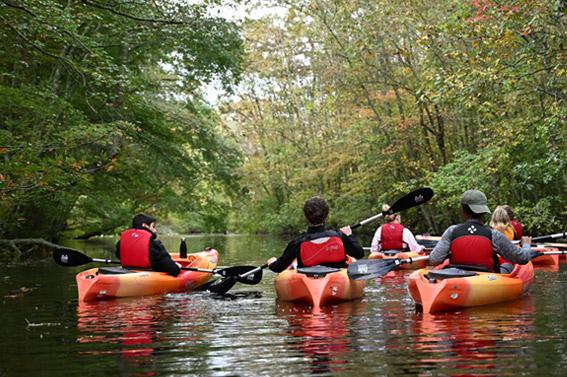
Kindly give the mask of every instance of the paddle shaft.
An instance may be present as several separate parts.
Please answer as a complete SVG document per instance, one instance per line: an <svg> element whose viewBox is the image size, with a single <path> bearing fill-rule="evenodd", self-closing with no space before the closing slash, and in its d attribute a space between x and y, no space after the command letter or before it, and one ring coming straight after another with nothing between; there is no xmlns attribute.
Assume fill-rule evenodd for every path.
<svg viewBox="0 0 567 377"><path fill-rule="evenodd" d="M184 267L180 267L181 270L207 273L216 274L220 274L221 269L206 269L202 268ZM110 259L90 258L90 262L109 264L120 264L120 261L118 261ZM250 271L249 271L244 274L245 276L248 275L254 271L258 271L257 270L257 269ZM79 252L77 251L73 251L77 253Z"/></svg>

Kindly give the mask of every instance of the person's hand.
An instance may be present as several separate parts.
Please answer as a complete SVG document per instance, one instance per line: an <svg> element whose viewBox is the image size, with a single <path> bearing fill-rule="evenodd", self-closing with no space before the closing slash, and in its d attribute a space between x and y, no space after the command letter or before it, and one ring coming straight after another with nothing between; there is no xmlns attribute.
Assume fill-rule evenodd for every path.
<svg viewBox="0 0 567 377"><path fill-rule="evenodd" d="M530 247L530 246L532 242L532 237L528 236L523 236L521 239L521 243L522 247Z"/></svg>
<svg viewBox="0 0 567 377"><path fill-rule="evenodd" d="M346 226L340 229L340 231L346 235L348 236L352 235L352 228L351 230L350 226Z"/></svg>
<svg viewBox="0 0 567 377"><path fill-rule="evenodd" d="M533 259L538 257L544 254L542 254L542 253L534 249L532 249L529 251L530 255L530 259Z"/></svg>
<svg viewBox="0 0 567 377"><path fill-rule="evenodd" d="M274 257L270 257L272 258L269 258L267 262L266 262L268 266L275 262L278 259Z"/></svg>

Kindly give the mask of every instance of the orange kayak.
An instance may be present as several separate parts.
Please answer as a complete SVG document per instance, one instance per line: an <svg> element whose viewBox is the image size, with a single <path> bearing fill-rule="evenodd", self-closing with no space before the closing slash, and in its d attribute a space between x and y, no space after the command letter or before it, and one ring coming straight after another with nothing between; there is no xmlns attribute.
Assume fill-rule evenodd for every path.
<svg viewBox="0 0 567 377"><path fill-rule="evenodd" d="M354 281L349 279L346 267L323 275L316 276L300 273L295 269L288 269L278 274L275 279L275 287L278 299L282 301L290 301L310 305L317 307L356 299L362 296L365 283L363 280Z"/></svg>
<svg viewBox="0 0 567 377"><path fill-rule="evenodd" d="M458 269L436 270L421 269L413 272L409 277L408 288L409 293L415 303L422 306L424 314L426 313L493 304L518 299L530 288L534 274L533 264L529 262L525 265L516 265L511 274L504 274L485 272L471 272ZM474 276L445 277L441 276L437 277L435 273L444 274L445 270L450 276L450 270L455 270L455 276L467 272Z"/></svg>
<svg viewBox="0 0 567 377"><path fill-rule="evenodd" d="M79 273L76 276L80 301L92 301L126 297L143 296L175 292L190 291L208 281L211 275L210 273L190 271L182 271L176 278L163 272L127 270L120 267L93 268ZM187 255L187 258L179 258L179 254L171 254L172 258L184 267L211 269L216 268L218 261L218 252L213 249Z"/></svg>
<svg viewBox="0 0 567 377"><path fill-rule="evenodd" d="M543 255L536 257L532 259L532 263L536 266L549 266L558 267L559 263L560 255L557 254L553 255ZM538 247L532 249L542 253L547 252L554 251L558 251L559 249L551 247Z"/></svg>
<svg viewBox="0 0 567 377"><path fill-rule="evenodd" d="M367 259L401 259L414 258L419 257L424 255L417 252L407 251L409 252L401 252L391 255L381 252L371 252ZM428 260L420 260L415 262L402 264L397 269L404 270L402 269L408 270L412 270L424 268Z"/></svg>

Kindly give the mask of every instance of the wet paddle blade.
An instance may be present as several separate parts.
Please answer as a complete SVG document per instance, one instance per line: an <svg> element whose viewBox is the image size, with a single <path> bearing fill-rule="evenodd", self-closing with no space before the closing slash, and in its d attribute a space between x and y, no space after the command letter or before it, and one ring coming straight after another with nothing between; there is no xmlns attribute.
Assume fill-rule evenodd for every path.
<svg viewBox="0 0 567 377"><path fill-rule="evenodd" d="M215 280L207 283L195 289L197 291L206 291L217 294L224 294L227 292L235 285L237 281L235 277L231 276L226 278L220 279Z"/></svg>
<svg viewBox="0 0 567 377"><path fill-rule="evenodd" d="M56 263L63 266L80 266L90 263L94 260L86 255L73 249L60 248L53 251L53 258Z"/></svg>
<svg viewBox="0 0 567 377"><path fill-rule="evenodd" d="M382 276L395 269L401 264L399 259L379 259L375 260L360 260L350 264L347 269L347 274L351 280L366 280L376 278Z"/></svg>

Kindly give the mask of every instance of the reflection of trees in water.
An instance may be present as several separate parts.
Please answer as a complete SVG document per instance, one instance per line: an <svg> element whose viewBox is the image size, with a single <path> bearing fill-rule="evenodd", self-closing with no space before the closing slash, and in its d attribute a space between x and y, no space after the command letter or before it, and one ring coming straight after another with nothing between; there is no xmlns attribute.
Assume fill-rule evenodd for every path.
<svg viewBox="0 0 567 377"><path fill-rule="evenodd" d="M293 303L278 301L276 308L278 317L286 319L289 325L289 333L290 337L287 341L289 347L300 352L309 359L311 373L319 374L339 371L345 369L341 366L346 363L349 358L351 337L350 336L350 320L353 315L363 314L366 304L359 300L352 301L330 306L315 307L298 305Z"/></svg>
<svg viewBox="0 0 567 377"><path fill-rule="evenodd" d="M192 321L206 316L201 307L191 306L187 298L177 301L170 296L150 296L128 299L121 299L88 303L84 302L79 302L77 313L78 342L90 346L80 353L98 356L106 356L119 353L125 362L124 367L127 375L144 376L152 376L158 374L156 363L158 354L164 351L183 348L185 344L193 345L204 342L203 334L208 330L203 328L202 321ZM160 334L166 334L170 337L174 326L175 339L162 338ZM203 354L206 353L206 347L196 347L202 349Z"/></svg>

